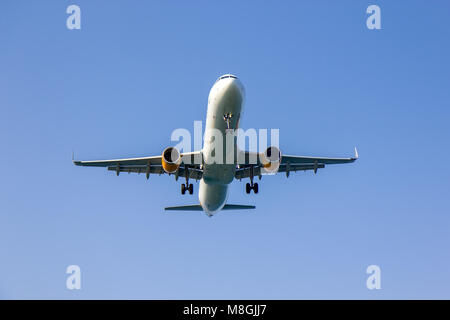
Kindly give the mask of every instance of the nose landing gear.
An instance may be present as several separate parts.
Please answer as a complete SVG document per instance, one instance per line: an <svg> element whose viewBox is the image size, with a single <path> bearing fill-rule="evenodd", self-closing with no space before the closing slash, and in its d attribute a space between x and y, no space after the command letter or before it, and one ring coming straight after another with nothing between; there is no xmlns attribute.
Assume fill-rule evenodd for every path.
<svg viewBox="0 0 450 320"><path fill-rule="evenodd" d="M230 129L230 123L231 119L233 116L233 114L231 113L227 113L223 115L223 118L227 125L227 129Z"/></svg>

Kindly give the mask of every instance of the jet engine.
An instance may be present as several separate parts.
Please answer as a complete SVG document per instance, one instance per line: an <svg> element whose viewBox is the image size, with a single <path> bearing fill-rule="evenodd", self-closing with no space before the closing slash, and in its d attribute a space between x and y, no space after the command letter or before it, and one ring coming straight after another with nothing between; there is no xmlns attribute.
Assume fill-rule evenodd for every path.
<svg viewBox="0 0 450 320"><path fill-rule="evenodd" d="M269 146L264 152L260 154L260 159L263 166L261 169L261 173L271 174L275 174L278 172L281 161L281 153L280 149L274 146Z"/></svg>
<svg viewBox="0 0 450 320"><path fill-rule="evenodd" d="M162 153L162 166L165 172L168 173L173 173L177 171L181 163L181 155L178 149L174 147L167 147Z"/></svg>

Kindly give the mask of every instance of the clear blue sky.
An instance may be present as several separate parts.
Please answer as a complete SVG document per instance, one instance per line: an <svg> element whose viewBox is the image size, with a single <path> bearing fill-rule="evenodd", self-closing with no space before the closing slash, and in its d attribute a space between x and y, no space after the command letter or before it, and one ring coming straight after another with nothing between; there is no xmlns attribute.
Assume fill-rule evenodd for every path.
<svg viewBox="0 0 450 320"><path fill-rule="evenodd" d="M450 298L450 222L449 187L450 47L449 1L253 1L80 1L49 1L3 1L0 5L0 137L1 153L0 218L0 298L161 298L361 298ZM227 72L238 75L246 88L247 96L243 128L279 128L282 153L321 156L351 156L356 145L361 157L356 164L330 166L321 171L262 178L259 195L245 195L244 182L233 182L229 202L256 205L258 209L248 212L223 212L210 219L199 213L165 214L163 206L197 203L197 195L181 197L179 183L167 176L120 175L98 168L73 167L70 153L75 150L77 159L89 159L156 155L169 145L172 129L193 127L193 120L205 120L208 91L218 76ZM67 265L78 264L82 271L82 290L69 292L65 286ZM65 9L72 3L82 7L82 30L67 30ZM366 28L366 7L372 3L381 6L382 30L371 31ZM366 267L374 263L382 267L381 291L366 289Z"/></svg>

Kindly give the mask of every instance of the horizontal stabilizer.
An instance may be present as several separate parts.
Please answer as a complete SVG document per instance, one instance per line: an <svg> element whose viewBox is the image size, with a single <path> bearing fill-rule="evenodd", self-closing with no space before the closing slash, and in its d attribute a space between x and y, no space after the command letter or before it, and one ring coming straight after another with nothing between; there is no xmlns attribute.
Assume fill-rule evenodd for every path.
<svg viewBox="0 0 450 320"><path fill-rule="evenodd" d="M203 208L199 205L185 205L181 206L178 206L166 207L165 210L170 211L203 211ZM221 209L224 210L234 210L251 209L255 209L256 207L252 205L243 205L229 204L225 204L225 206Z"/></svg>
<svg viewBox="0 0 450 320"><path fill-rule="evenodd" d="M203 211L203 207L202 209L201 205L185 205L183 206L179 206L165 207L165 210L172 211Z"/></svg>
<svg viewBox="0 0 450 320"><path fill-rule="evenodd" d="M252 205L240 205L230 204L226 204L223 208L222 210L231 210L248 209L255 209L256 207Z"/></svg>

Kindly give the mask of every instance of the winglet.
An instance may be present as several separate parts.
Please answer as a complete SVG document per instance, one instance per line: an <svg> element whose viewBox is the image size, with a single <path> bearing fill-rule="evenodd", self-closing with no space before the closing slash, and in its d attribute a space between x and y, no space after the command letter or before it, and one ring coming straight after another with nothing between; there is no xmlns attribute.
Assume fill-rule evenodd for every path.
<svg viewBox="0 0 450 320"><path fill-rule="evenodd" d="M353 149L355 150L355 154L354 158L357 159L359 158L358 152L356 147Z"/></svg>
<svg viewBox="0 0 450 320"><path fill-rule="evenodd" d="M72 151L72 160L73 164L79 166L80 165L80 161L78 160L74 160L74 151Z"/></svg>

